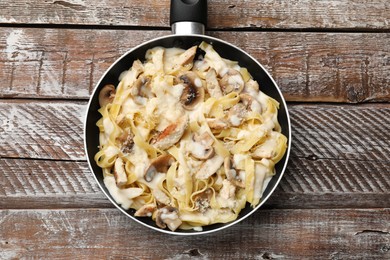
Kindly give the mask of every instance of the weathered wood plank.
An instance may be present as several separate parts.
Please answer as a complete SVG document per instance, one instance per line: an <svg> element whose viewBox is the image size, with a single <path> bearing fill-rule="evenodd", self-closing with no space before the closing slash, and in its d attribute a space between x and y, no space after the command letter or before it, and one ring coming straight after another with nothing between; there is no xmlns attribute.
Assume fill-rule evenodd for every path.
<svg viewBox="0 0 390 260"><path fill-rule="evenodd" d="M389 29L390 11L389 1L383 0L366 1L358 0L342 1L338 0L316 1L305 0L289 1L240 1L236 0L227 2L222 0L209 1L208 27L212 29L231 28L276 28L280 29L301 28L327 28L350 29ZM63 1L41 1L37 0L29 1L17 0L15 1L1 1L0 6L0 23L39 24L62 24L95 25L147 26L162 27L169 27L169 1L149 1L139 0L123 1L119 0L111 1L106 0L97 2L92 0L82 1L71 0Z"/></svg>
<svg viewBox="0 0 390 260"><path fill-rule="evenodd" d="M293 134L292 156L308 158L312 160L321 159L352 160L379 162L389 162L390 147L386 144L390 143L389 129L390 125L390 106L386 104L353 106L349 105L296 105L290 104L290 110ZM67 160L85 160L83 144L83 123L86 111L85 102L32 101L24 100L1 100L0 105L0 131L1 135L0 144L0 157L21 158Z"/></svg>
<svg viewBox="0 0 390 260"><path fill-rule="evenodd" d="M343 161L323 159L315 161L303 158L292 157L284 176L275 192L263 207L268 208L339 208L343 207L350 208L361 208L390 207L390 183L389 174L384 171L390 168L390 163L372 162ZM0 178L0 209L18 209L80 208L114 207L100 190L88 167L86 162L33 160L17 159L0 159L0 168L4 170ZM345 172L344 167L351 168Z"/></svg>
<svg viewBox="0 0 390 260"><path fill-rule="evenodd" d="M247 51L262 63L272 75L289 101L345 102L390 101L389 57L390 53L390 34L372 33L368 34L362 33L316 33L274 32L213 32L212 35L228 41ZM0 78L1 82L0 97L35 98L86 99L104 72L115 59L133 47L145 41L169 33L165 31L84 30L13 28L0 28Z"/></svg>
<svg viewBox="0 0 390 260"><path fill-rule="evenodd" d="M77 258L90 259L103 258L162 259L191 259L195 257L203 259L272 259L276 258L297 259L386 259L390 257L389 243L390 229L390 209L374 209L354 210L350 209L334 210L260 210L247 219L225 230L210 235L185 237L168 236L146 228L132 221L115 209L70 210L0 210L0 227L1 232L0 255L2 259L39 258L64 259ZM43 236L46 243L40 242Z"/></svg>
<svg viewBox="0 0 390 260"><path fill-rule="evenodd" d="M63 103L55 101L49 102L41 102L18 100L17 102L4 100L0 105L0 117L1 123L0 132L1 136L0 143L0 157L24 158L45 159L70 160L81 160L85 159L83 143L83 121L86 107L85 103Z"/></svg>
<svg viewBox="0 0 390 260"><path fill-rule="evenodd" d="M112 207L112 205L103 194L100 190L88 167L87 162L59 161L31 160L15 159L0 159L0 166L3 172L0 178L0 208L4 209L7 208L63 208L86 207L90 208L105 207Z"/></svg>

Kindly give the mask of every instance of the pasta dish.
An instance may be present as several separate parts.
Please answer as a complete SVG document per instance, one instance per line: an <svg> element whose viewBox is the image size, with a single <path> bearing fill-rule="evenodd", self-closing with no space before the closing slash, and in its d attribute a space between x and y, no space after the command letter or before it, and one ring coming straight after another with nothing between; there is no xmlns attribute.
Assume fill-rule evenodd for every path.
<svg viewBox="0 0 390 260"><path fill-rule="evenodd" d="M114 200L125 209L134 209L134 217L151 217L158 227L174 231L178 228L200 230L206 225L230 222L236 219L240 211L249 203L252 208L259 204L262 194L275 171L274 166L283 156L287 147L287 138L283 135L277 118L279 103L262 92L258 82L254 80L246 68L239 66L238 62L222 58L210 44L203 42L199 45L186 49L156 47L148 50L145 55L145 61L135 60L130 68L119 76L119 86L105 85L99 93L100 114L103 116L96 122L99 129L99 150L95 157L95 162L103 169L104 183Z"/></svg>

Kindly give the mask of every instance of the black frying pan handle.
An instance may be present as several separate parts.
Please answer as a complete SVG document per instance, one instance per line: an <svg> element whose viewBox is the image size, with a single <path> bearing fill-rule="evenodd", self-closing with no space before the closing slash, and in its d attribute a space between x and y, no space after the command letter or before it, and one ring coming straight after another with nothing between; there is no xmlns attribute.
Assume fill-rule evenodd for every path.
<svg viewBox="0 0 390 260"><path fill-rule="evenodd" d="M191 22L200 23L207 27L207 0L171 0L170 15L170 25L179 22Z"/></svg>

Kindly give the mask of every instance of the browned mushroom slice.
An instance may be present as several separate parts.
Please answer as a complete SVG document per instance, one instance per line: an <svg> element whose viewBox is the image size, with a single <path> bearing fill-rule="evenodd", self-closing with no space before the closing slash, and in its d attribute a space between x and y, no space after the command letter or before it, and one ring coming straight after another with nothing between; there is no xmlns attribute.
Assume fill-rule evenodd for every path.
<svg viewBox="0 0 390 260"><path fill-rule="evenodd" d="M126 131L125 131L118 137L115 139L120 143L121 151L124 153L131 153L134 145L134 139L133 141L134 135L130 130Z"/></svg>
<svg viewBox="0 0 390 260"><path fill-rule="evenodd" d="M101 90L99 94L99 103L100 107L102 107L110 103L112 103L115 97L115 92L116 94L115 87L115 86L111 84L106 84Z"/></svg>
<svg viewBox="0 0 390 260"><path fill-rule="evenodd" d="M240 96L240 102L245 106L248 111L252 111L256 112L261 113L262 108L261 107L260 103L251 95L246 93L241 93Z"/></svg>
<svg viewBox="0 0 390 260"><path fill-rule="evenodd" d="M169 206L165 206L164 208L158 209L156 219L156 225L161 228L164 229L168 226L168 227L171 231L175 231L182 223L182 222L179 217L177 209L173 207Z"/></svg>
<svg viewBox="0 0 390 260"><path fill-rule="evenodd" d="M206 86L207 90L211 97L218 98L222 97L223 96L222 91L219 84L217 77L216 71L212 68L207 72L206 77Z"/></svg>
<svg viewBox="0 0 390 260"><path fill-rule="evenodd" d="M156 209L156 205L154 204L145 204L139 209L135 212L134 216L139 217L152 217L153 213Z"/></svg>
<svg viewBox="0 0 390 260"><path fill-rule="evenodd" d="M166 127L165 129L152 139L151 144L155 146L157 148L163 150L165 150L172 146L180 140L183 135L186 128L187 128L188 122L188 117L186 116L182 116L178 121Z"/></svg>
<svg viewBox="0 0 390 260"><path fill-rule="evenodd" d="M196 73L192 72L186 72L188 73L182 75L179 77L180 81L184 84L184 88L182 94L180 98L180 101L183 106L186 110L193 110L196 106L198 104L202 102L203 102L204 96L204 90L203 85L201 80L197 75Z"/></svg>
<svg viewBox="0 0 390 260"><path fill-rule="evenodd" d="M146 98L150 98L153 97L153 94L150 88L150 82L151 82L149 77L142 76L138 77L133 86L131 90L131 95L135 96L134 100L137 104L141 104L143 102L140 102L140 97Z"/></svg>
<svg viewBox="0 0 390 260"><path fill-rule="evenodd" d="M198 179L206 179L208 178L216 172L222 165L224 161L224 158L218 155L213 155L215 156L205 161L201 166L197 172L195 176Z"/></svg>
<svg viewBox="0 0 390 260"><path fill-rule="evenodd" d="M239 126L242 122L246 115L247 111L247 110L243 104L241 103L239 103L230 108L228 114L229 123L233 126Z"/></svg>
<svg viewBox="0 0 390 260"><path fill-rule="evenodd" d="M234 91L235 92L239 93L243 90L244 86L244 81L241 75L237 70L233 69L228 69L227 73L225 74L219 82L221 87L222 91L225 95Z"/></svg>
<svg viewBox="0 0 390 260"><path fill-rule="evenodd" d="M205 131L202 135L194 134L193 139L194 143L192 143L191 150L190 152L192 156L200 160L205 160L210 158L214 156L214 149L212 146L214 139L206 132Z"/></svg>
<svg viewBox="0 0 390 260"><path fill-rule="evenodd" d="M199 212L204 213L210 206L210 201L212 197L213 194L212 189L208 188L206 190L194 196L194 201L195 207Z"/></svg>
<svg viewBox="0 0 390 260"><path fill-rule="evenodd" d="M168 169L170 166L174 161L173 157L169 154L163 154L156 158L151 161L151 163L145 172L144 178L147 182L151 182L156 174L159 173L165 173L169 170Z"/></svg>
<svg viewBox="0 0 390 260"><path fill-rule="evenodd" d="M236 186L243 188L245 188L245 183L243 182L238 174L236 169L234 168L230 158L228 157L226 157L224 161L224 168L227 178L230 182Z"/></svg>
<svg viewBox="0 0 390 260"><path fill-rule="evenodd" d="M128 178L127 180L127 175L125 171L124 163L123 159L119 158L117 158L114 165L114 175L117 187L120 188L124 187L124 185L126 185Z"/></svg>

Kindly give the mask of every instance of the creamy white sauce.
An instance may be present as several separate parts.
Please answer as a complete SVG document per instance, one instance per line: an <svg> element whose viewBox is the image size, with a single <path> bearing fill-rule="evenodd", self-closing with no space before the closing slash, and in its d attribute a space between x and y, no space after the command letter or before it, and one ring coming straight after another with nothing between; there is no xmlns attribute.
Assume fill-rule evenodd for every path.
<svg viewBox="0 0 390 260"><path fill-rule="evenodd" d="M262 111L261 105L255 100L253 100L253 102L251 104L250 109L255 112L261 113Z"/></svg>
<svg viewBox="0 0 390 260"><path fill-rule="evenodd" d="M267 109L267 105L268 103L269 97L262 92L260 90L259 92L256 96L255 94L254 96L260 104L263 112L264 111Z"/></svg>
<svg viewBox="0 0 390 260"><path fill-rule="evenodd" d="M193 230L196 231L200 232L203 231L203 228L200 226L196 227L193 227Z"/></svg>
<svg viewBox="0 0 390 260"><path fill-rule="evenodd" d="M244 82L241 75L239 74L235 75L230 75L228 79L228 84L233 85L233 86L240 85L240 86L244 85Z"/></svg>
<svg viewBox="0 0 390 260"><path fill-rule="evenodd" d="M134 145L133 148L133 152L127 156L127 158L134 166L134 173L137 177L138 180L142 180L146 169L146 167L148 167L150 163L150 161L146 152L144 149L142 149L136 145Z"/></svg>
<svg viewBox="0 0 390 260"><path fill-rule="evenodd" d="M111 135L114 130L114 126L110 119L111 118L104 118L103 121L103 125L105 134L107 138Z"/></svg>
<svg viewBox="0 0 390 260"><path fill-rule="evenodd" d="M184 85L182 84L178 84L173 86L169 89L169 93L175 98L176 102L178 102L182 94L184 89Z"/></svg>
<svg viewBox="0 0 390 260"><path fill-rule="evenodd" d="M236 167L237 167L245 163L245 159L249 156L248 155L240 154L234 154L233 157L233 162Z"/></svg>
<svg viewBox="0 0 390 260"><path fill-rule="evenodd" d="M268 171L268 168L267 168L261 164L257 163L255 167L255 172L254 191L254 201L258 201L261 197L262 196L263 184Z"/></svg>
<svg viewBox="0 0 390 260"><path fill-rule="evenodd" d="M237 133L237 138L240 139L244 139L250 136L251 134L251 132L246 130L240 130L238 134Z"/></svg>
<svg viewBox="0 0 390 260"><path fill-rule="evenodd" d="M201 79L197 77L198 78L195 78L194 82L195 86L199 88L203 86Z"/></svg>
<svg viewBox="0 0 390 260"><path fill-rule="evenodd" d="M166 48L164 54L164 71L167 72L174 70L177 65L177 60L181 54L185 52L186 51L180 48Z"/></svg>
<svg viewBox="0 0 390 260"><path fill-rule="evenodd" d="M160 210L162 211L162 212L160 216L162 220L163 219L166 220L166 219L170 220L174 220L178 219L178 215L175 211L171 212L169 212L169 210L165 208L164 208Z"/></svg>
<svg viewBox="0 0 390 260"><path fill-rule="evenodd" d="M119 149L115 146L110 145L110 146L107 147L105 151L106 156L108 157L112 157L116 156L119 152Z"/></svg>
<svg viewBox="0 0 390 260"><path fill-rule="evenodd" d="M215 70L220 73L217 73L221 76L219 77L223 77L226 73L228 73L229 68L227 67L223 67L218 71L219 70Z"/></svg>
<svg viewBox="0 0 390 260"><path fill-rule="evenodd" d="M201 143L195 142L190 142L188 146L188 151L198 158L203 158L205 156L206 148Z"/></svg>
<svg viewBox="0 0 390 260"><path fill-rule="evenodd" d="M246 177L246 172L244 170L240 170L242 171L239 171L239 177L243 183L245 183Z"/></svg>
<svg viewBox="0 0 390 260"><path fill-rule="evenodd" d="M132 115L140 110L140 106L134 102L135 101L131 98L127 98L129 99L126 99L122 106L122 111L121 113L125 115L128 115L132 117L134 116Z"/></svg>
<svg viewBox="0 0 390 260"><path fill-rule="evenodd" d="M111 176L106 176L104 179L104 183L113 199L125 209L129 209L132 204L132 198L138 197L139 196L143 193L143 189L139 188L138 188L119 189L116 185L115 177Z"/></svg>
<svg viewBox="0 0 390 260"><path fill-rule="evenodd" d="M241 120L237 115L234 115L230 116L230 121L233 126L239 126L241 122Z"/></svg>

